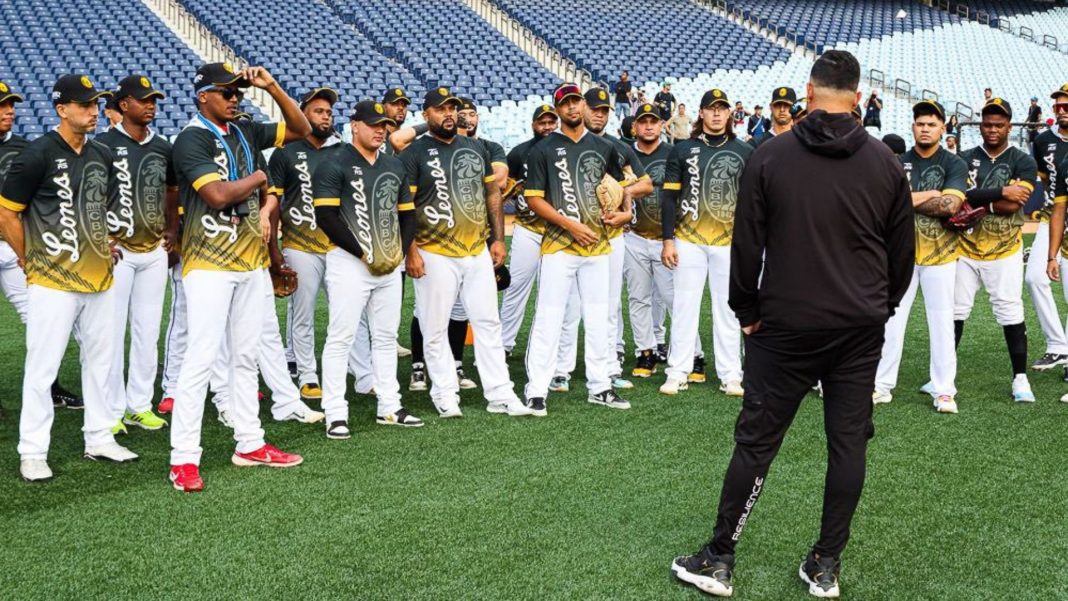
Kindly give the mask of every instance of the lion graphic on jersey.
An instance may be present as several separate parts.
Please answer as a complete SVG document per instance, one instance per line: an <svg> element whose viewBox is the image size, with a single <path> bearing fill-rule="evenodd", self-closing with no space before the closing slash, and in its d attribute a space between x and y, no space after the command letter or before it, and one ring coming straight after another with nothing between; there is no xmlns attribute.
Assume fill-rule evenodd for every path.
<svg viewBox="0 0 1068 601"><path fill-rule="evenodd" d="M485 173L485 163L483 158L477 153L471 149L463 148L458 150L451 158L451 171L457 176L452 180L454 205L470 222L481 223L487 222L483 177Z"/></svg>
<svg viewBox="0 0 1068 601"><path fill-rule="evenodd" d="M401 184L400 179L394 174L390 173L381 175L376 181L373 186L374 228L372 234L376 248L387 263L398 261L402 254L401 243L398 230L397 199Z"/></svg>
<svg viewBox="0 0 1068 601"><path fill-rule="evenodd" d="M723 223L733 223L739 187L738 181L744 165L743 159L738 155L732 152L720 152L706 165L704 178L707 192L704 196L704 210L715 219Z"/></svg>
<svg viewBox="0 0 1068 601"><path fill-rule="evenodd" d="M86 165L82 174L81 187L81 195L83 214L79 224L86 238L89 242L88 247L93 253L102 258L110 258L110 251L107 241L107 231L105 215L108 197L108 170L102 163L92 162Z"/></svg>
<svg viewBox="0 0 1068 601"><path fill-rule="evenodd" d="M150 227L162 226L164 221L164 195L160 193L164 188L166 177L166 160L157 154L144 158L142 170L141 187L141 198L145 201L134 209L139 212L142 222Z"/></svg>

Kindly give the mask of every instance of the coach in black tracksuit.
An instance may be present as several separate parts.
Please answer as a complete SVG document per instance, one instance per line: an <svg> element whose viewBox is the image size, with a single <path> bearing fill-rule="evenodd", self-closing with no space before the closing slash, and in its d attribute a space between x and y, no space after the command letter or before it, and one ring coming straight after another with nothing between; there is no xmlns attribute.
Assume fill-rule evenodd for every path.
<svg viewBox="0 0 1068 601"><path fill-rule="evenodd" d="M813 65L808 91L809 114L790 131L763 144L752 156L742 177L732 245L729 302L745 332L744 401L735 428L736 446L726 474L712 540L698 555L676 559L675 573L695 585L708 584L684 576L704 575L727 587L721 576L733 567L734 548L774 458L805 394L821 381L828 456L821 535L800 569L812 595L837 596L838 557L845 547L865 476L866 446L874 431L871 420L873 383L883 340L884 326L910 284L914 259L914 229L909 182L898 161L888 148L861 128L849 113L858 98L859 64L850 53L829 50Z"/></svg>

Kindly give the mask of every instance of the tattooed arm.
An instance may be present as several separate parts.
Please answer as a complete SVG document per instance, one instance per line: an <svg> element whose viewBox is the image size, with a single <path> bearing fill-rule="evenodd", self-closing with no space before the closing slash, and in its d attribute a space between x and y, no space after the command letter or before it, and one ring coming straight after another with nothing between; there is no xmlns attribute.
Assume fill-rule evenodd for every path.
<svg viewBox="0 0 1068 601"><path fill-rule="evenodd" d="M932 197L932 192L922 192L920 193L913 193L914 209L916 213L936 218L943 218L952 216L959 210L965 199L949 194L944 195L939 192L934 192ZM917 203L916 195L925 195L931 197Z"/></svg>

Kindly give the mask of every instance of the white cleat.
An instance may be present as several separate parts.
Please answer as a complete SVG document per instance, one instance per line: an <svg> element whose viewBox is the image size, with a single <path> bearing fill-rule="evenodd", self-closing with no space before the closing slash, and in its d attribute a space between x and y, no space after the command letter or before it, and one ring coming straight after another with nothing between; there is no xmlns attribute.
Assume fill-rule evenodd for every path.
<svg viewBox="0 0 1068 601"><path fill-rule="evenodd" d="M877 390L873 392L872 399L873 404L888 404L892 402L893 397L890 392L885 392Z"/></svg>
<svg viewBox="0 0 1068 601"><path fill-rule="evenodd" d="M411 356L411 350L403 346L398 343L397 346L397 357L402 358Z"/></svg>
<svg viewBox="0 0 1068 601"><path fill-rule="evenodd" d="M435 404L435 409L439 412L439 417L443 419L451 418L464 417L457 402L449 405L439 405Z"/></svg>
<svg viewBox="0 0 1068 601"><path fill-rule="evenodd" d="M23 479L28 482L41 482L49 480L53 478L53 473L45 459L22 459L20 462L20 474Z"/></svg>
<svg viewBox="0 0 1068 601"><path fill-rule="evenodd" d="M487 412L495 414L506 414L510 416L521 416L534 415L534 410L525 405L517 399L511 399L513 400L492 402L487 405Z"/></svg>
<svg viewBox="0 0 1068 601"><path fill-rule="evenodd" d="M325 419L325 414L314 410L302 403L302 405L285 417L275 421L296 421L301 423L310 424L317 423Z"/></svg>
<svg viewBox="0 0 1068 601"><path fill-rule="evenodd" d="M1020 403L1034 403L1036 399L1032 391L1026 375L1022 374L1018 374L1014 379L1012 385L1012 396L1014 401Z"/></svg>
<svg viewBox="0 0 1068 601"><path fill-rule="evenodd" d="M954 414L958 413L958 408L954 398L948 395L939 395L934 401L934 407L938 413Z"/></svg>
<svg viewBox="0 0 1068 601"><path fill-rule="evenodd" d="M668 378L663 385L660 385L659 392L666 395L677 395L680 391L688 390L688 383L683 380L679 380Z"/></svg>
<svg viewBox="0 0 1068 601"><path fill-rule="evenodd" d="M234 430L234 423L230 414L229 410L223 409L218 410L218 421L223 425L229 429Z"/></svg>
<svg viewBox="0 0 1068 601"><path fill-rule="evenodd" d="M138 459L138 455L115 442L105 444L93 447L86 447L84 454L85 459L98 460L105 460L118 463L130 462Z"/></svg>
<svg viewBox="0 0 1068 601"><path fill-rule="evenodd" d="M938 396L935 391L932 382L927 382L920 388L920 392L928 395L934 398Z"/></svg>
<svg viewBox="0 0 1068 601"><path fill-rule="evenodd" d="M736 397L740 397L744 396L744 391L740 382L733 381L729 382L725 382L721 383L719 389L728 396Z"/></svg>

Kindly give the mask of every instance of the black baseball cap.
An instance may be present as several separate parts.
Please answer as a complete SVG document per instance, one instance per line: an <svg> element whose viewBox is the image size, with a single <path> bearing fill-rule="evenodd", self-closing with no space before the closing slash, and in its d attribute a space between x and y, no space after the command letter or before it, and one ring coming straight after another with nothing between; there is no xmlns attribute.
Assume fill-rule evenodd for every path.
<svg viewBox="0 0 1068 601"><path fill-rule="evenodd" d="M79 103L86 103L93 102L102 97L109 98L114 93L104 90L98 90L88 75L69 74L60 77L54 84L52 94L52 101L54 105L63 104L74 102Z"/></svg>
<svg viewBox="0 0 1068 601"><path fill-rule="evenodd" d="M1012 118L1012 112L1011 105L1003 99L999 97L995 97L986 102L983 106L980 113L981 115L985 115L989 113L999 113L1003 114L1010 119Z"/></svg>
<svg viewBox="0 0 1068 601"><path fill-rule="evenodd" d="M907 150L905 141L901 136L892 133L886 135L882 138L882 142L896 155L904 154Z"/></svg>
<svg viewBox="0 0 1068 601"><path fill-rule="evenodd" d="M594 109L604 107L609 107L610 103L608 91L602 88L592 88L585 93L584 98L586 101L589 108Z"/></svg>
<svg viewBox="0 0 1068 601"><path fill-rule="evenodd" d="M649 116L654 117L658 120L662 120L660 113L658 108L651 104L647 103L640 105L634 115L635 122L643 117Z"/></svg>
<svg viewBox="0 0 1068 601"><path fill-rule="evenodd" d="M582 99L584 98L578 85L571 82L565 82L556 88L553 93L553 103L558 106L568 97L576 97Z"/></svg>
<svg viewBox="0 0 1068 601"><path fill-rule="evenodd" d="M703 108L707 108L713 106L714 104L721 103L731 108L731 104L725 92L719 89L712 89L704 93L701 100L700 107Z"/></svg>
<svg viewBox="0 0 1068 601"><path fill-rule="evenodd" d="M459 110L468 110L477 111L477 107L473 99L466 97L459 97L461 105Z"/></svg>
<svg viewBox="0 0 1068 601"><path fill-rule="evenodd" d="M1055 99L1059 96L1064 96L1068 97L1068 82L1067 84L1062 85L1059 89L1053 92L1050 96L1051 99Z"/></svg>
<svg viewBox="0 0 1068 601"><path fill-rule="evenodd" d="M145 100L151 98L157 98L162 99L166 97L161 91L154 89L150 80L144 75L135 74L126 77L119 82L118 89L115 93L113 100L116 104L120 100L127 97L131 97L137 100Z"/></svg>
<svg viewBox="0 0 1068 601"><path fill-rule="evenodd" d="M534 111L532 121L536 121L541 117L547 114L551 114L555 117L558 117L553 107L547 104L543 104L538 106Z"/></svg>
<svg viewBox="0 0 1068 601"><path fill-rule="evenodd" d="M423 106L424 110L431 107L439 107L451 103L456 104L459 109L462 104L458 97L452 95L450 90L446 87L439 87L434 89L427 91L424 97Z"/></svg>
<svg viewBox="0 0 1068 601"><path fill-rule="evenodd" d="M794 103L791 108L791 116L796 119L799 119L807 114L807 107L805 101L802 100Z"/></svg>
<svg viewBox="0 0 1068 601"><path fill-rule="evenodd" d="M388 103L403 102L411 105L411 100L404 89L400 87L394 87L386 90L383 96L382 103L384 104Z"/></svg>
<svg viewBox="0 0 1068 601"><path fill-rule="evenodd" d="M779 87L774 90L770 104L773 106L778 103L787 103L792 106L797 100L797 95L795 89L788 87Z"/></svg>
<svg viewBox="0 0 1068 601"><path fill-rule="evenodd" d="M370 125L376 125L382 123L386 123L396 126L396 122L385 114L383 104L367 99L357 103L352 112L350 118L353 121L360 121Z"/></svg>
<svg viewBox="0 0 1068 601"><path fill-rule="evenodd" d="M249 87L250 83L238 73L230 63L226 62L219 62L217 63L208 63L203 65L198 68L193 82L195 91L199 93L200 91L213 86L224 86L235 85L239 87Z"/></svg>
<svg viewBox="0 0 1068 601"><path fill-rule="evenodd" d="M110 96L105 100L104 109L106 110L119 111L117 100L114 96Z"/></svg>
<svg viewBox="0 0 1068 601"><path fill-rule="evenodd" d="M8 102L9 101L20 102L24 101L24 98L13 90L7 83L0 81L0 103Z"/></svg>
<svg viewBox="0 0 1068 601"><path fill-rule="evenodd" d="M337 103L339 96L337 91L328 87L316 87L301 96L300 105L299 105L302 110L313 100L317 98L326 99L331 106Z"/></svg>
<svg viewBox="0 0 1068 601"><path fill-rule="evenodd" d="M912 111L915 118L926 115L935 115L944 122L946 120L946 116L944 108L939 102L930 99L926 99L914 104Z"/></svg>

